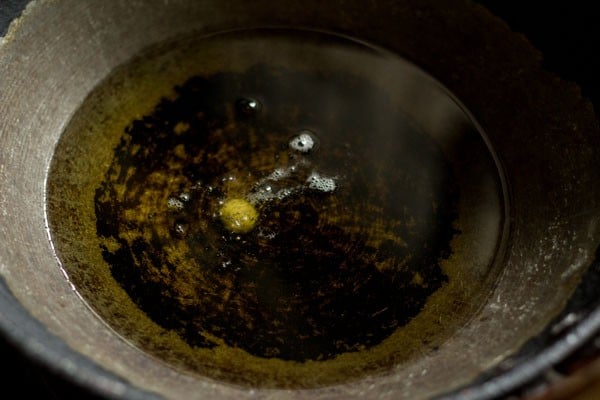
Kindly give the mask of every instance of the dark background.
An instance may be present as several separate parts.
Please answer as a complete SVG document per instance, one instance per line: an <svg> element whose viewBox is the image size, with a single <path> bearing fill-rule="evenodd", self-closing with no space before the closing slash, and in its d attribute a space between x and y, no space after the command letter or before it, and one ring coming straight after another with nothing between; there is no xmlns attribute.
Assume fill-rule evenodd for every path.
<svg viewBox="0 0 600 400"><path fill-rule="evenodd" d="M495 1L478 1L489 8L492 12L505 20L514 31L524 33L530 40L544 55L544 65L546 69L557 73L565 79L578 83L584 96L589 98L594 103L596 110L600 110L600 30L599 26L600 11L594 11L594 2L544 2L499 0ZM21 356L20 352L3 338L0 337L0 358L4 372L0 376L1 392L0 399L33 397L52 400L57 399L99 399L55 375L36 363ZM0 0L0 36L4 35L10 20L19 15L26 1L22 0ZM444 7L444 1L440 0L440 6Z"/></svg>
<svg viewBox="0 0 600 400"><path fill-rule="evenodd" d="M484 5L493 13L505 20L514 31L524 33L529 39L531 43L543 53L545 68L559 74L562 78L576 82L582 89L583 95L593 101L596 110L600 110L600 12L594 2L574 1L564 1L546 2L526 0L521 1L507 0L482 0L477 2Z"/></svg>

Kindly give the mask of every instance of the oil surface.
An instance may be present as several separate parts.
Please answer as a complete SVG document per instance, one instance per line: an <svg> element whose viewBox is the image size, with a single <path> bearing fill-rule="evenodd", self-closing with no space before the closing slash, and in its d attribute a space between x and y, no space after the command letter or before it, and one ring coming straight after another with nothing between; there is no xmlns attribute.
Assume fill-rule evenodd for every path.
<svg viewBox="0 0 600 400"><path fill-rule="evenodd" d="M180 368L235 382L262 386L311 387L382 372L420 352L432 351L474 314L494 280L493 261L499 246L503 221L502 189L496 166L479 132L464 124L449 124L445 138L430 134L396 101L402 93L380 77L401 75L415 68L400 59L342 38L307 32L257 31L183 40L149 51L115 72L93 92L73 119L58 146L48 180L48 219L62 266L87 302L106 322L132 344ZM483 199L486 209L471 207ZM421 74L431 88L438 84Z"/></svg>

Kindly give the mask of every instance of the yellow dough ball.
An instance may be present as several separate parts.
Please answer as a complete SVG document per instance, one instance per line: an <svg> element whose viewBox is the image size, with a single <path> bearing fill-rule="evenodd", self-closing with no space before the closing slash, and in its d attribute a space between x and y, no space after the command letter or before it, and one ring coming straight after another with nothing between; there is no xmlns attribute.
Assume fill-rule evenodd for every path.
<svg viewBox="0 0 600 400"><path fill-rule="evenodd" d="M225 228L234 233L247 233L253 229L258 219L258 213L254 206L249 202L243 199L236 198L234 199L226 200L220 210L220 217Z"/></svg>

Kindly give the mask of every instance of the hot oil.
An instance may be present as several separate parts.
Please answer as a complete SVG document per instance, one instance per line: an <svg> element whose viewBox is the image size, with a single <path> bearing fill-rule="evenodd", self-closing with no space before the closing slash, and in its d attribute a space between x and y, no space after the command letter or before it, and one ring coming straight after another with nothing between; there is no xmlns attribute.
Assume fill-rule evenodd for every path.
<svg viewBox="0 0 600 400"><path fill-rule="evenodd" d="M500 173L484 138L455 100L436 82L403 59L350 40L321 33L271 30L238 32L203 38L188 38L153 48L113 73L86 99L61 138L48 178L48 216L52 237L62 266L83 298L115 331L138 348L182 369L235 383L271 387L314 387L392 370L420 354L433 353L455 331L473 317L493 286L503 233L505 205Z"/></svg>

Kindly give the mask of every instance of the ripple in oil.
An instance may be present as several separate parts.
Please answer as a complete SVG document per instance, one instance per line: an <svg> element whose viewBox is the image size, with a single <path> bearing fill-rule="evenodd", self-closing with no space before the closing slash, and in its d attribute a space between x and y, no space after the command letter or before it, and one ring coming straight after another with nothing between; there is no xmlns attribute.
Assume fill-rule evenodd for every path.
<svg viewBox="0 0 600 400"><path fill-rule="evenodd" d="M483 134L458 102L437 82L404 59L348 39L322 33L298 31L258 30L179 40L153 48L116 70L89 95L66 129L56 149L48 179L48 220L59 260L83 298L115 331L135 346L179 368L235 383L266 387L314 387L385 372L422 353L433 352L475 314L493 286L504 230L506 205L501 175Z"/></svg>

